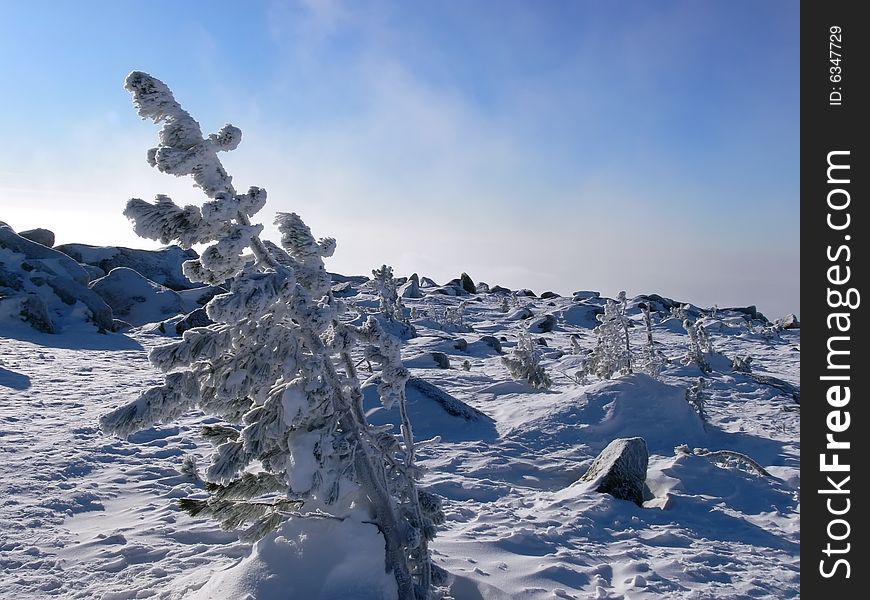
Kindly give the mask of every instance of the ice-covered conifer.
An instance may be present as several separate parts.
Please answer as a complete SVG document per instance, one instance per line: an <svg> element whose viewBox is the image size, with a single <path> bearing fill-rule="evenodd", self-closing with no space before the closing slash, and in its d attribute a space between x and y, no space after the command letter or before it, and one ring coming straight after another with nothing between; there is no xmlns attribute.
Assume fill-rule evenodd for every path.
<svg viewBox="0 0 870 600"><path fill-rule="evenodd" d="M689 319L683 320L683 325L687 332L689 339L689 348L684 360L686 364L693 362L700 368L702 372L707 373L712 370L705 356L699 331L698 325ZM710 341L707 337L707 345Z"/></svg>
<svg viewBox="0 0 870 600"><path fill-rule="evenodd" d="M658 378L668 359L655 347L652 332L651 312L649 306L645 303L641 302L638 306L642 311L646 333L647 341L639 361L640 365L638 369L654 378Z"/></svg>
<svg viewBox="0 0 870 600"><path fill-rule="evenodd" d="M610 379L616 374L626 374L631 372L631 361L627 320L625 313L625 301L623 292L619 303L608 299L605 308L605 312L596 316L600 323L595 329L597 339L595 347L588 357L580 374L582 379L588 376L594 376L600 379Z"/></svg>
<svg viewBox="0 0 870 600"><path fill-rule="evenodd" d="M148 162L167 174L190 175L210 199L201 206L179 207L163 195L153 204L131 199L125 212L142 236L183 244L210 243L199 259L184 263L185 272L192 280L224 284L230 280L229 291L215 296L205 307L214 324L186 331L180 340L151 351L151 361L166 373L165 384L147 390L138 399L101 417L103 431L124 435L174 419L195 406L226 421L202 432L216 449L204 474L208 499L185 499L181 506L192 514L211 515L229 529L248 524L243 537L254 539L279 526L288 515L325 514L344 519L353 505L365 507L385 539L385 567L395 575L401 600L429 598L434 570L427 547L443 517L438 498L416 488L415 445L404 405L408 371L401 364L398 340L384 332L378 321L371 317L361 328L340 323L343 306L330 292L331 281L322 261L335 250L335 239L317 239L296 213L279 213L276 219L283 249L258 238L263 226L251 224L250 217L264 206L266 191L256 188L238 195L216 154L237 147L241 132L230 124L204 139L198 123L177 103L164 83L138 71L125 81L141 116L163 124L158 147L148 152ZM363 412L360 385L350 353L356 342L365 343L365 357L381 366L380 398L387 407L398 404L402 420L400 437L369 425Z"/></svg>
<svg viewBox="0 0 870 600"><path fill-rule="evenodd" d="M528 381L533 387L548 388L552 385L552 381L545 369L540 363L541 355L526 328L522 328L518 334L517 343L510 356L502 358L512 377L516 379Z"/></svg>
<svg viewBox="0 0 870 600"><path fill-rule="evenodd" d="M391 267L383 264L380 268L372 270L373 282L378 295L380 312L390 320L402 320L403 316L399 311L399 299L397 291L397 286L393 275L393 271Z"/></svg>

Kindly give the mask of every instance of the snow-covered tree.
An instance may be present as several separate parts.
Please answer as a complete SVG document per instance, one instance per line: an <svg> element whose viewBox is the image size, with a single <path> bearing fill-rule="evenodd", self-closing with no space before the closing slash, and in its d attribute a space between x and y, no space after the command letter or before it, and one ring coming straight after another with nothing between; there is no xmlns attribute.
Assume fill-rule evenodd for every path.
<svg viewBox="0 0 870 600"><path fill-rule="evenodd" d="M518 334L517 343L510 356L502 358L512 377L516 379L528 381L533 387L548 388L552 385L552 381L545 369L540 363L541 355L531 336L526 328L521 328Z"/></svg>
<svg viewBox="0 0 870 600"><path fill-rule="evenodd" d="M275 221L281 236L281 247L259 239L263 226L249 221L265 204L266 192L258 187L238 194L216 153L236 148L242 132L231 124L204 138L198 123L177 103L167 85L143 72L132 72L124 82L141 117L163 124L159 145L148 152L148 162L166 174L191 176L209 199L200 206L179 206L164 195L152 203L131 199L125 212L141 236L182 245L208 244L199 259L184 262L184 272L192 281L229 285L229 291L215 296L205 307L214 325L187 330L180 340L152 350L150 360L166 374L164 384L148 389L137 399L101 417L102 430L123 436L159 423L171 422L195 406L224 420L202 431L216 449L204 474L208 498L184 500L183 507L193 514L210 514L227 527L247 526L244 536L255 539L278 527L287 516L324 515L345 519L353 507L363 506L385 539L385 567L395 575L401 600L428 598L440 571L431 564L428 545L443 518L438 497L416 488L415 445L405 406L405 384L410 374L401 364L398 340L386 333L374 317L359 328L340 323L343 304L333 297L323 259L333 254L335 239L315 239L307 225L295 213L279 213ZM350 351L357 342L365 344L365 357L380 366L380 398L386 407L398 405L401 417L401 435L369 425L363 413L362 393Z"/></svg>
<svg viewBox="0 0 870 600"><path fill-rule="evenodd" d="M704 391L707 387L707 382L703 377L699 377L696 382L686 390L686 401L695 409L702 421L706 423L709 420L706 412L706 400Z"/></svg>
<svg viewBox="0 0 870 600"><path fill-rule="evenodd" d="M402 321L404 317L403 311L400 299L398 295L396 282L393 275L393 271L391 267L383 264L380 268L372 270L373 282L379 298L379 308L381 313L389 319L393 320Z"/></svg>
<svg viewBox="0 0 870 600"><path fill-rule="evenodd" d="M657 379L661 372L667 362L667 359L660 350L655 347L652 333L651 312L649 306L645 303L641 302L638 306L642 311L646 333L647 342L643 349L639 362L639 370Z"/></svg>
<svg viewBox="0 0 870 600"><path fill-rule="evenodd" d="M683 361L687 364L694 362L704 373L710 372L711 368L707 360L704 352L702 335L706 337L706 343L709 347L709 339L706 335L706 331L699 333L698 325L690 319L684 319L683 325L687 332L689 339L689 349Z"/></svg>
<svg viewBox="0 0 870 600"><path fill-rule="evenodd" d="M616 374L626 374L631 372L631 361L627 319L625 315L624 291L619 302L608 299L605 308L605 312L596 316L600 323L594 330L597 337L596 346L588 357L580 374L581 379L590 376L594 376L600 379L610 379Z"/></svg>

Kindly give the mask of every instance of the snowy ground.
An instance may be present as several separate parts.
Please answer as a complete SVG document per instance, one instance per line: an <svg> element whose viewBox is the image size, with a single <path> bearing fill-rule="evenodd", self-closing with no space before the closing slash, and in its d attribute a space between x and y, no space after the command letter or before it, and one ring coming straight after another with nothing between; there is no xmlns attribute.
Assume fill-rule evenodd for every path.
<svg viewBox="0 0 870 600"><path fill-rule="evenodd" d="M467 304L465 322L473 331L447 332L432 319L416 319L419 336L405 343L402 353L414 373L493 418L471 424L437 414L438 408L419 402L411 408L418 440L441 434L442 442L423 451L421 462L428 470L423 484L444 497L447 521L433 545L436 561L455 576L451 590L457 600L516 598L799 598L799 406L789 392L732 371L726 359L713 359L706 427L684 400L684 391L701 373L676 361L686 352L687 336L678 321L655 319L654 336L673 363L657 382L641 374L582 385L570 379L580 357L571 355L569 335L575 332L586 349L595 343L588 312L569 299L519 299L537 315L552 313L558 318L555 331L533 336L546 339L545 363L555 383L547 392L511 380L497 353L479 340L482 335L505 336L504 351L513 348L519 324L500 311L497 297L482 294ZM51 336L4 322L0 331L0 598L184 598L204 586L214 573L239 563L252 549L209 521L191 518L177 509L175 499L198 492L196 482L179 471L185 453L205 457L209 449L198 441L195 431L205 418L193 412L177 423L144 431L125 441L105 436L97 428L98 417L161 379L146 359L147 349L168 339L139 328L123 334L102 335L85 329ZM655 497L642 507L573 485L612 438L644 436L651 454L647 482ZM799 387L800 330L782 331L769 339L737 318L708 322L715 348L728 356L751 354L754 370ZM733 466L717 465L703 457L673 452L677 445L748 453L773 475L764 478ZM427 357L432 350L448 354L452 368L441 369ZM645 339L639 315L631 339L638 347ZM369 296L350 297L362 310L376 303ZM432 300L406 300L423 315ZM436 301L456 305L460 299L440 296ZM457 337L469 342L465 351L455 348Z"/></svg>

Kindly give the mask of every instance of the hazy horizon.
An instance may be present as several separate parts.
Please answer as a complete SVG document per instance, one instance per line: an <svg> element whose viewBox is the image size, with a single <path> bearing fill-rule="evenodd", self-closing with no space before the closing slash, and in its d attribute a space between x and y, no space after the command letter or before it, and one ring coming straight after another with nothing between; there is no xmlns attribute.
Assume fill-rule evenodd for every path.
<svg viewBox="0 0 870 600"><path fill-rule="evenodd" d="M59 243L159 247L137 237L121 212L127 199L165 193L181 204L201 203L204 197L190 182L160 174L145 163L145 151L156 144L158 127L139 120L121 83L130 70L144 70L165 81L208 134L230 121L244 131L241 147L220 157L240 190L256 184L269 190L269 202L256 219L267 224L266 237L277 237L270 225L275 211L298 212L318 236L335 236L339 247L327 267L343 274L365 274L386 262L401 276L416 272L442 282L467 272L477 281L565 294L577 289L595 289L606 295L656 293L702 306L755 305L771 319L799 310L799 3L615 2L448 2L436 4L315 2L171 3L158 0L134 11L120 3L6 4L0 8L0 47L9 60L0 65L6 91L1 122L7 143L0 150L0 219L18 230L43 226L56 232Z"/></svg>

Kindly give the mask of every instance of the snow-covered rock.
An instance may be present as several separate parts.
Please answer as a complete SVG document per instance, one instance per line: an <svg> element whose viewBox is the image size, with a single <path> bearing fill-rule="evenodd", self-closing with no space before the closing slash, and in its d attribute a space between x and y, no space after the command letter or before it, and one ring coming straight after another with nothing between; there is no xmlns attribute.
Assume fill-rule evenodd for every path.
<svg viewBox="0 0 870 600"><path fill-rule="evenodd" d="M194 288L200 285L191 282L182 272L182 262L199 257L193 249L186 250L174 245L158 250L146 250L121 247L102 247L83 244L61 244L55 248L77 261L98 267L107 273L118 267L127 267L139 273L145 278L158 283L173 290L181 290Z"/></svg>
<svg viewBox="0 0 870 600"><path fill-rule="evenodd" d="M585 474L581 477L580 481L586 483L597 492L609 494L617 498L630 501L641 506L645 499L644 490L649 459L646 443L640 436L631 438L618 438L612 441L598 456Z"/></svg>
<svg viewBox="0 0 870 600"><path fill-rule="evenodd" d="M92 282L90 286L112 309L116 317L136 326L162 321L168 317L189 312L197 307L185 302L178 293L156 282L150 280L132 269L124 267L118 267L111 270L106 276Z"/></svg>
<svg viewBox="0 0 870 600"><path fill-rule="evenodd" d="M422 294L420 290L419 278L415 272L408 280L408 281L401 286L398 291L398 295L402 298L421 298Z"/></svg>
<svg viewBox="0 0 870 600"><path fill-rule="evenodd" d="M530 319L528 323L528 328L531 333L547 333L553 331L557 323L556 317L551 314L546 314L535 318Z"/></svg>
<svg viewBox="0 0 870 600"><path fill-rule="evenodd" d="M527 307L522 307L517 309L508 316L507 319L512 321L528 319L534 316L532 310Z"/></svg>
<svg viewBox="0 0 870 600"><path fill-rule="evenodd" d="M453 396L434 384L419 377L412 376L406 384L406 408L413 426L415 438L421 440L439 436L445 441L476 440L492 439L495 435L495 423L491 417ZM377 388L381 382L380 375L369 379L362 387L364 406L369 423L376 425L393 424L398 433L401 419L397 405L388 410L380 403Z"/></svg>
<svg viewBox="0 0 870 600"><path fill-rule="evenodd" d="M368 521L367 515L360 513L343 519L313 518L289 519L278 531L268 535L254 545L251 554L230 568L216 572L202 588L187 597L191 600L223 600L229 598L267 600L294 598L310 600L340 600L353 598L361 600L391 600L397 596L395 577L384 569L384 541L376 526Z"/></svg>
<svg viewBox="0 0 870 600"><path fill-rule="evenodd" d="M573 292L573 301L578 302L590 299L599 298L601 293L597 291L583 290Z"/></svg>
<svg viewBox="0 0 870 600"><path fill-rule="evenodd" d="M795 314L790 314L777 320L775 323L784 329L800 329L800 324L799 320Z"/></svg>
<svg viewBox="0 0 870 600"><path fill-rule="evenodd" d="M565 309L557 312L557 317L569 325L583 328L592 329L598 326L599 322L596 318L598 314L603 314L604 310L602 307L588 304L575 304Z"/></svg>
<svg viewBox="0 0 870 600"><path fill-rule="evenodd" d="M17 232L20 236L40 244L47 247L53 247L55 242L55 233L49 230L42 228L33 229Z"/></svg>
<svg viewBox="0 0 870 600"><path fill-rule="evenodd" d="M113 316L110 307L97 295L87 288L89 277L86 271L72 259L58 251L18 235L7 225L0 223L0 297L4 298L2 314L13 322L26 321L38 330L55 333L62 330L68 322L91 321L101 330L113 331Z"/></svg>

